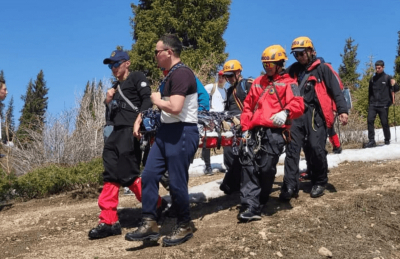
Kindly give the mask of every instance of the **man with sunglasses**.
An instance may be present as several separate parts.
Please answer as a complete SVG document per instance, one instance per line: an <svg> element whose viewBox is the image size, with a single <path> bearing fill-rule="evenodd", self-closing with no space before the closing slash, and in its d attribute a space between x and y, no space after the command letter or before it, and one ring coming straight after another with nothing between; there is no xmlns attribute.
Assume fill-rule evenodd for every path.
<svg viewBox="0 0 400 259"><path fill-rule="evenodd" d="M247 95L251 86L252 80L244 79L241 74L242 70L242 66L238 60L228 60L223 67L223 76L230 86L227 90L224 110L235 116L240 116L243 109L243 102ZM223 152L224 160L224 164L226 168L226 173L220 187L223 192L228 195L240 190L241 166L238 152L234 152L233 148L225 145Z"/></svg>
<svg viewBox="0 0 400 259"><path fill-rule="evenodd" d="M169 189L177 218L177 223L171 234L163 238L163 246L170 246L178 245L193 237L193 232L190 214L189 197L188 190L189 166L198 147L199 141L199 134L197 126L198 96L196 79L193 71L182 63L180 57L182 49L182 43L176 35L166 34L160 38L156 45L155 57L159 67L169 71L160 86L160 92L151 93L151 100L161 111L161 125L157 132L154 143L148 156L148 161L142 175L143 196L142 205L142 224L136 231L126 234L125 239L129 241L143 241L148 240L155 241L160 238L160 232L156 220L157 215L156 211L157 197L159 190L159 181L167 170L169 174Z"/></svg>
<svg viewBox="0 0 400 259"><path fill-rule="evenodd" d="M114 84L112 88L107 91L105 103L109 112L108 119L114 127L111 133L105 141L103 152L103 162L105 170L103 173L104 186L98 200L98 204L101 210L99 217L100 221L97 227L89 231L89 238L94 239L104 238L109 236L121 234L121 227L119 222L117 213L118 197L120 186L129 187L140 202L142 197L141 188L140 165L142 154L139 141L133 137L133 126L135 122L136 126L141 121L140 112L153 107L150 98L151 91L149 82L143 73L137 71L133 72L129 72L130 60L126 51L116 50L111 53L110 58L104 59L103 63L108 65L117 80ZM159 197L158 204L160 206L163 200Z"/></svg>
<svg viewBox="0 0 400 259"><path fill-rule="evenodd" d="M241 211L238 215L238 220L242 222L247 222L261 219L261 206L267 202L272 189L276 172L276 166L286 143L285 134L290 127L290 119L294 119L300 117L304 111L304 104L303 99L300 95L296 81L284 72L284 64L287 58L285 50L279 45L273 45L266 48L262 53L261 60L266 74L255 79L249 93L244 101L244 105L243 112L241 116L241 124L244 138L246 142L241 150L242 174L240 191Z"/></svg>
<svg viewBox="0 0 400 259"><path fill-rule="evenodd" d="M321 64L320 60L316 58L316 53L312 41L307 37L298 37L293 42L291 48L293 54L297 61L287 68L287 73L297 81L301 96L303 96L306 109L303 116L293 121L291 129L291 141L288 145L286 152L284 175L283 183L279 197L283 200L289 200L293 197L297 197L299 190L299 164L301 147L306 144L309 148L309 168L312 172L311 177L312 188L310 194L313 199L322 196L328 182L328 177L327 152L325 148L328 134L327 130L333 127L335 118L334 111L337 111L338 117L342 125L346 125L348 118L348 111L346 102L343 94L340 88L339 83L331 69L325 64Z"/></svg>

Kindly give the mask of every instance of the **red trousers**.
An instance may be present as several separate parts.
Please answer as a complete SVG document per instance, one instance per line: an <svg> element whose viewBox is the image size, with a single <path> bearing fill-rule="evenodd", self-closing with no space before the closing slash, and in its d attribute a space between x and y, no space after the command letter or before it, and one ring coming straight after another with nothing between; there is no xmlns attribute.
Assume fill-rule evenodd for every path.
<svg viewBox="0 0 400 259"><path fill-rule="evenodd" d="M118 221L117 208L119 200L119 195L120 184L112 182L105 182L101 193L98 200L98 204L101 210L99 217L100 221L99 223L105 223L111 225ZM133 183L129 188L135 195L137 199L141 202L142 200L142 190L141 179L139 176ZM159 195L157 206L158 208L161 204L162 199Z"/></svg>

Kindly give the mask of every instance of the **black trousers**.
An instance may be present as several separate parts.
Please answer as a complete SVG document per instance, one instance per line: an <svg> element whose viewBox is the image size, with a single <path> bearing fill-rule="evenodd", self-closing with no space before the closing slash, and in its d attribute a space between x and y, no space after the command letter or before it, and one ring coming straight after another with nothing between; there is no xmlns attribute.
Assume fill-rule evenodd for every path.
<svg viewBox="0 0 400 259"><path fill-rule="evenodd" d="M276 173L276 166L279 160L279 157L282 152L285 145L285 142L282 136L282 129L272 129L267 136L266 134L262 137L260 150L254 155L254 149L256 145L255 141L254 132L252 132L252 137L248 144L249 156L244 153L241 157L243 162L242 169L240 195L242 209L245 208L250 208L255 211L260 211L260 205L264 204L268 201L270 193L271 193Z"/></svg>
<svg viewBox="0 0 400 259"><path fill-rule="evenodd" d="M105 142L103 153L103 163L105 171L103 173L103 178L104 182L115 182L120 184L125 187L130 186L136 178L140 176L140 165L142 153L139 141L132 135L132 127L127 126L119 127L115 126L112 132Z"/></svg>
<svg viewBox="0 0 400 259"><path fill-rule="evenodd" d="M205 164L206 168L210 168L211 167L210 158L211 154L211 150L206 148L202 148L202 158Z"/></svg>
<svg viewBox="0 0 400 259"><path fill-rule="evenodd" d="M383 107L369 106L367 119L368 125L368 136L369 140L374 140L375 137L374 124L377 113L378 114L382 125L384 136L384 140L386 141L390 141L391 137L390 128L389 129L388 118L388 112L389 108L387 107Z"/></svg>
<svg viewBox="0 0 400 259"><path fill-rule="evenodd" d="M301 148L304 146L307 150L305 151L309 154L308 165L311 172L311 181L313 185L326 185L328 181L327 171L328 171L326 144L327 134L327 127L321 115L311 107L308 108L303 116L297 119L293 120L291 130L291 142L287 145L284 169L284 175L282 191L286 191L289 187L297 191L299 190L299 165Z"/></svg>
<svg viewBox="0 0 400 259"><path fill-rule="evenodd" d="M224 163L227 171L226 172L223 180L221 185L223 185L226 193L229 194L240 190L241 174L242 166L239 160L239 154L235 155L233 152L233 148L228 146L225 146L223 151Z"/></svg>

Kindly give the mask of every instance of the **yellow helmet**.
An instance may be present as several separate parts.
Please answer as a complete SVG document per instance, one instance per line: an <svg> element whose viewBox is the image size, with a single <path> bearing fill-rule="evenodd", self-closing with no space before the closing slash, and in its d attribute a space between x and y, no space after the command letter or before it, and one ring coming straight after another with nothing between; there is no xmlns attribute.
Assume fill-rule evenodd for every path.
<svg viewBox="0 0 400 259"><path fill-rule="evenodd" d="M297 38L293 40L291 48L292 51L296 49L303 50L307 48L312 48L310 49L314 50L314 47L312 42L310 38L303 36L299 37L297 37Z"/></svg>
<svg viewBox="0 0 400 259"><path fill-rule="evenodd" d="M237 60L229 60L224 64L223 69L224 75L232 74L235 71L242 71L242 67L239 61Z"/></svg>
<svg viewBox="0 0 400 259"><path fill-rule="evenodd" d="M288 60L288 58L285 51L283 47L279 45L274 45L267 47L263 52L261 58L261 62L271 62L283 60Z"/></svg>

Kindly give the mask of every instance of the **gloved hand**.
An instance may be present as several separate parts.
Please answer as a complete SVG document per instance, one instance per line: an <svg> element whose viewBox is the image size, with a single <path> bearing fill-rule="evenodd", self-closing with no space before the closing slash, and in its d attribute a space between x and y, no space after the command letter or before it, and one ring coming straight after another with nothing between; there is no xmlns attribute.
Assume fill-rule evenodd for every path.
<svg viewBox="0 0 400 259"><path fill-rule="evenodd" d="M247 129L246 131L242 132L242 137L243 139L247 139L249 135L249 133Z"/></svg>
<svg viewBox="0 0 400 259"><path fill-rule="evenodd" d="M285 110L281 111L275 114L270 118L273 122L274 125L280 127L285 123L287 118L287 114Z"/></svg>

